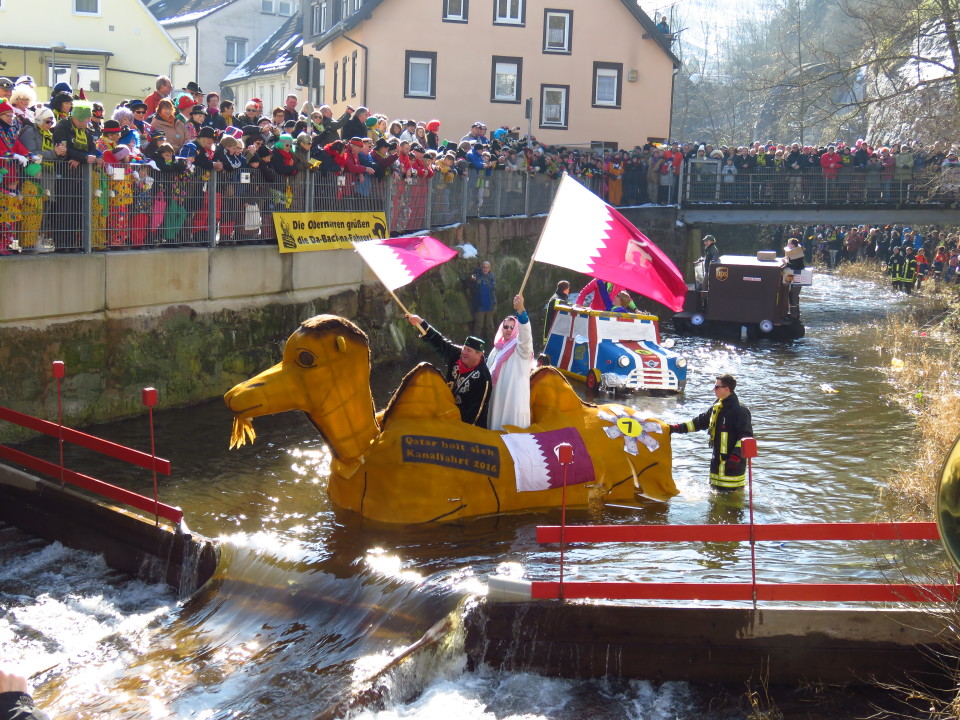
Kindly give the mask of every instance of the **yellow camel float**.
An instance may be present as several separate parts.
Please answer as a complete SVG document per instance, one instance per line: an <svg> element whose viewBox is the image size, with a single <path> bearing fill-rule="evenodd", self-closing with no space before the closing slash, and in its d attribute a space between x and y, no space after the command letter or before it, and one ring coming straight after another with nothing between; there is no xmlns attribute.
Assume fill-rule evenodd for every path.
<svg viewBox="0 0 960 720"><path fill-rule="evenodd" d="M633 410L617 405L595 406L582 402L564 378L552 368L541 368L531 376L531 428L503 433L462 423L452 394L439 371L425 362L415 367L404 379L384 411L376 414L370 388L370 351L367 336L352 322L329 314L306 320L289 338L280 363L226 393L225 404L235 414L231 448L255 439L251 418L291 410L304 411L322 435L334 455L329 482L329 494L335 504L379 522L411 524L445 522L472 516L560 506L564 468L568 473L566 500L572 506L634 500L636 491L663 502L678 493L673 481L669 429L659 421L633 416ZM560 442L569 442L574 450L574 464L561 468L552 449Z"/></svg>

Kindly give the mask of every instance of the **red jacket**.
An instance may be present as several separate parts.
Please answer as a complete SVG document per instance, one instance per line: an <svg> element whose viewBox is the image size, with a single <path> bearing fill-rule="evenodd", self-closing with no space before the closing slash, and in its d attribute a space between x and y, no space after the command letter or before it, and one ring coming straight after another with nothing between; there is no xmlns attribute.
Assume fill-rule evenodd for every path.
<svg viewBox="0 0 960 720"><path fill-rule="evenodd" d="M824 176L830 178L835 178L842 164L841 156L835 152L828 152L821 156L820 161Z"/></svg>

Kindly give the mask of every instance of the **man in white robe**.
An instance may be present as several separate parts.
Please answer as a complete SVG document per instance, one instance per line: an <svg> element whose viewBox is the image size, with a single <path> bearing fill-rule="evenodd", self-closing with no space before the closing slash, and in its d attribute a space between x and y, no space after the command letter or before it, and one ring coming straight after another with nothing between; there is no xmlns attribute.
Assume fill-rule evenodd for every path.
<svg viewBox="0 0 960 720"><path fill-rule="evenodd" d="M525 310L522 295L517 294L513 302L516 313L505 318L497 331L494 346L487 359L487 365L492 379L493 389L488 418L488 428L501 431L508 425L526 429L530 424L530 388L529 377L533 362L533 348L531 328L529 318Z"/></svg>

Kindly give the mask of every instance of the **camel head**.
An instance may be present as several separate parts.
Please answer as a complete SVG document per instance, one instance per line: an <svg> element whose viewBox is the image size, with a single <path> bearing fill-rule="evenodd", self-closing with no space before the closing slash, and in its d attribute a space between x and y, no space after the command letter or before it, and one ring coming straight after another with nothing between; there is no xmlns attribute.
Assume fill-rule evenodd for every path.
<svg viewBox="0 0 960 720"><path fill-rule="evenodd" d="M251 419L257 417L292 410L304 411L324 437L338 458L357 458L378 432L370 388L370 354L367 336L355 325L346 319L331 315L320 315L305 321L288 339L280 363L231 389L224 397L227 407L235 414L230 448L238 447L255 438Z"/></svg>

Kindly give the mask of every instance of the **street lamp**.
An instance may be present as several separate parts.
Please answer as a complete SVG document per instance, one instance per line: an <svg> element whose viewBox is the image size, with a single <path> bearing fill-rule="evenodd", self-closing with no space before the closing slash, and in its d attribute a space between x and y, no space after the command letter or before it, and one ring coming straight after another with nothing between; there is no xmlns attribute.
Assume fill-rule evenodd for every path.
<svg viewBox="0 0 960 720"><path fill-rule="evenodd" d="M56 42L51 46L52 54L51 83L51 90L57 83L56 53L58 49L62 52L66 50L66 43L62 42Z"/></svg>

